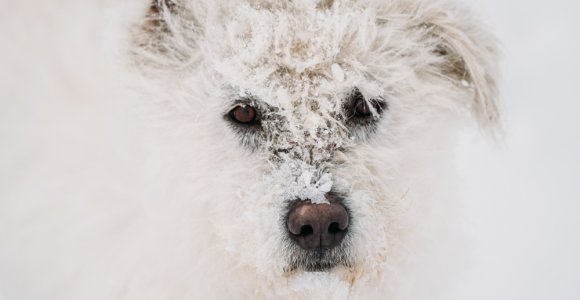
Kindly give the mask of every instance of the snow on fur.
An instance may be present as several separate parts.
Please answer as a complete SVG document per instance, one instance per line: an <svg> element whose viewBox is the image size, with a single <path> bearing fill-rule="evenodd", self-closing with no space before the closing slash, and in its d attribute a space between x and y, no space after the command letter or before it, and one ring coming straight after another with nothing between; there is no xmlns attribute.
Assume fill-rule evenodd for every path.
<svg viewBox="0 0 580 300"><path fill-rule="evenodd" d="M452 2L408 0L378 1L155 0L152 4L136 0L130 4L108 3L118 21L107 28L107 43L116 47L118 65L107 68L93 39L74 47L80 56L58 58L69 66L65 69L43 62L51 73L71 79L58 85L57 93L27 90L51 118L59 117L60 123L39 129L38 145L26 149L48 149L34 161L16 145L11 153L29 163L10 187L0 193L1 240L0 255L0 293L10 298L95 299L376 299L435 299L448 284L447 278L459 256L456 198L453 187L452 151L457 127L461 126L463 113L469 110L485 131L494 132L498 126L495 47L493 40L467 12ZM329 255L340 263L328 272L305 272L300 266L309 257L289 240L284 219L290 202L299 199L325 205L329 191L342 196L353 220L342 246ZM349 124L348 100L356 90L367 100L385 101L384 112L373 111L371 121L363 124ZM245 130L227 120L227 114L238 102L258 108L262 119L260 130ZM46 43L44 35L66 40L72 29L60 13L48 11L37 20L55 21L60 31L34 36L55 53L69 53L57 43ZM79 24L101 31L102 22L88 9L69 4L71 15L80 17ZM78 94L91 96L90 104L71 106L68 100L81 98ZM131 90L116 93L120 82ZM39 144L50 139L64 146ZM66 58L83 63L78 69ZM18 120L9 119L13 127L21 126ZM86 72L99 64L99 73ZM71 120L70 115L90 116ZM85 128L75 134L70 128ZM75 82L86 89L75 90Z"/></svg>

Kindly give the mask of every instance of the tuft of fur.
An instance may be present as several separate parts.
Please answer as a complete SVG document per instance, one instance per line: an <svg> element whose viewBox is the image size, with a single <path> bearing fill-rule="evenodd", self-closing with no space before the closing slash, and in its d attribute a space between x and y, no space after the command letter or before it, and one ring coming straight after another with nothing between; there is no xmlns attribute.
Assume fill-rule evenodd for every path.
<svg viewBox="0 0 580 300"><path fill-rule="evenodd" d="M0 231L0 292L15 298L104 299L436 299L446 289L461 252L460 205L454 191L453 149L458 128L464 125L464 115L472 115L482 129L494 135L500 127L497 100L497 63L495 41L471 15L456 3L437 0L285 1L263 0L154 0L151 4L135 1L108 34L120 36L109 40L125 53L119 61L125 69L91 74L87 79L103 78L99 90L118 86L117 77L132 91L102 93L89 106L106 107L118 114L90 113L78 107L92 118L67 122L59 130L44 133L49 139L61 131L65 156L46 154L24 172L13 187L1 192L0 219L6 225ZM341 196L351 215L351 225L341 247L334 249L324 258L337 266L324 272L307 272L304 266L314 259L290 241L284 224L289 202L299 199L324 204L327 192ZM228 112L239 104L257 107L262 121L258 130L241 127L228 119ZM380 102L383 109L374 109L367 121L354 120L347 109L358 93L369 103ZM61 101L71 95L53 97L51 115L64 115ZM90 131L70 137L65 129L77 124ZM50 181L37 174L50 173ZM93 124L109 124L106 130ZM86 168L86 161L99 162ZM130 103L116 101L129 97Z"/></svg>

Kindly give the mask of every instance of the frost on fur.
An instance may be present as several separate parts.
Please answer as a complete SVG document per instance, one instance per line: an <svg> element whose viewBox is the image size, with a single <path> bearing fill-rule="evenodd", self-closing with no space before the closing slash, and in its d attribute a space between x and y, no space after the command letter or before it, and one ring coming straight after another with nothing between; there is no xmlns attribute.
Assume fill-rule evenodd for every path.
<svg viewBox="0 0 580 300"><path fill-rule="evenodd" d="M448 1L394 0L331 1L217 0L156 0L144 9L140 20L131 29L131 46L128 50L134 86L143 95L139 110L157 131L152 135L147 182L118 201L129 213L116 213L121 220L99 232L115 231L115 235L102 234L99 239L88 235L80 246L62 239L73 251L91 249L79 265L106 279L114 273L105 296L116 295L125 299L255 299L434 299L436 290L446 284L442 274L450 273L457 250L451 240L456 232L451 157L456 130L468 111L486 131L493 132L498 126L496 52L493 39L463 9ZM330 224L321 224L320 237L311 248L295 242L315 231L289 232L288 218L295 203L326 213ZM70 272L89 285L95 277L87 276L70 264ZM338 208L349 223L341 228L330 208ZM109 218L106 212L86 226L98 227ZM343 234L323 246L323 233ZM108 211L108 202L95 201L94 209ZM241 107L248 120L236 119L234 110ZM57 228L77 228L63 220ZM64 213L69 202L58 208ZM98 257L98 264L91 265L93 257Z"/></svg>
<svg viewBox="0 0 580 300"><path fill-rule="evenodd" d="M236 254L228 261L261 276L263 284L247 283L264 297L268 284L281 288L269 296L282 295L288 291L279 284L279 278L310 270L317 260L336 263L336 273L355 289L359 282L396 281L393 266L407 264L405 249L415 242L415 228L428 219L414 205L426 210L446 197L440 187L427 179L441 178L445 171L434 171L445 151L457 112L470 111L483 129L493 134L498 127L496 52L493 40L465 10L448 1L397 0L391 1L235 1L157 0L134 30L133 62L147 79L159 86L158 96L167 100L164 107L177 117L203 129L202 137L211 134L219 137L228 159L234 169L240 160L252 162L250 169L260 175L256 181L224 176L234 190L225 197L242 204L251 221L220 211L222 223L247 224L243 226L219 225L217 240L223 240ZM286 237L284 217L291 201L308 200L317 205L329 205L327 194L339 195L348 206L353 222L342 248L319 258L302 251ZM251 107L259 120L250 124L241 124L231 119L231 111L238 106ZM257 233L246 241L236 243L235 233L246 235L242 230ZM263 244L270 245L260 256L254 255L252 247ZM365 118L356 116L357 104L365 114ZM256 214L266 208L268 218Z"/></svg>
<svg viewBox="0 0 580 300"><path fill-rule="evenodd" d="M353 46L377 48L379 55L417 55L437 69L429 71L461 87L469 89L474 95L474 101L468 105L481 126L492 133L499 130L499 114L496 102L498 97L495 40L471 20L472 16L468 11L446 1L410 0L382 1L321 1L316 5L310 1L285 2L275 1L257 1L222 3L205 3L201 1L155 0L144 23L138 28L135 36L137 45L136 52L140 64L153 65L157 68L171 68L175 70L185 70L198 68L197 54L203 53L210 54L213 49L198 45L218 36L234 43L227 46L229 50L246 54L244 64L258 66L264 59L273 60L263 56L265 49L272 49L279 65L302 73L308 69L310 64L325 56L329 59L340 58L341 53ZM329 26L307 28L313 32L317 32L317 39L300 40L299 31L294 30L299 24L292 25L291 19L275 17L276 12L286 10L290 13L316 13L323 22L325 13L329 17L343 8L351 8L355 11L337 23L330 21ZM403 42L396 53L384 43L396 38L396 30L401 30L416 40ZM322 52L309 52L310 44L319 42L326 46ZM284 40L276 36L293 36L292 44L284 45L278 43ZM254 24L244 23L241 19L246 10ZM372 21L374 26L357 26L357 22ZM327 43L326 36L340 44ZM292 57L301 53L306 55L296 56L297 60L291 62ZM214 29L223 25L226 32ZM214 59L227 59L227 56Z"/></svg>
<svg viewBox="0 0 580 300"><path fill-rule="evenodd" d="M331 174L325 173L320 176L316 174L317 169L311 165L305 164L303 160L291 160L278 167L264 179L271 182L273 177L277 180L271 183L278 186L276 188L283 191L282 196L283 199L308 199L314 203L319 204L328 202L325 195L331 191L332 183ZM319 180L314 180L316 178Z"/></svg>

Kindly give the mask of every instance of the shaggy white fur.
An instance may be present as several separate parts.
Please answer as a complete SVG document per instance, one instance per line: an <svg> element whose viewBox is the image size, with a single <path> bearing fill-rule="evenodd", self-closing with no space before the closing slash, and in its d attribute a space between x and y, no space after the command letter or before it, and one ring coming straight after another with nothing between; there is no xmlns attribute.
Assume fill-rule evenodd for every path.
<svg viewBox="0 0 580 300"><path fill-rule="evenodd" d="M107 5L63 3L65 9L39 5L34 16L25 6L0 24L4 28L19 17L30 16L31 32L20 28L10 36L10 45L21 43L29 53L22 57L3 49L3 58L16 57L4 73L15 88L3 93L2 109L10 110L9 96L22 100L12 108L20 117L0 121L18 130L2 132L2 140L12 142L2 152L0 203L0 295L10 299L373 299L435 299L446 286L461 253L461 225L454 193L452 155L457 128L464 123L463 115L468 111L491 136L498 132L495 42L465 10L450 2L409 0L367 1L168 0ZM352 219L349 232L336 254L336 267L320 273L304 270L304 253L289 239L285 223L289 202L303 198L323 206L330 191L341 195ZM250 128L234 123L227 114L240 103L258 109L262 123ZM359 90L373 114L361 122L351 119L348 100ZM46 73L38 90L25 90L36 70L21 68L20 63ZM117 60L104 57L95 45L103 45ZM78 32L70 27L76 17L83 30ZM29 33L32 46L19 40ZM60 19L62 10L75 16ZM382 110L369 104L381 101ZM46 51L30 50L44 44ZM42 20L55 27L45 29Z"/></svg>

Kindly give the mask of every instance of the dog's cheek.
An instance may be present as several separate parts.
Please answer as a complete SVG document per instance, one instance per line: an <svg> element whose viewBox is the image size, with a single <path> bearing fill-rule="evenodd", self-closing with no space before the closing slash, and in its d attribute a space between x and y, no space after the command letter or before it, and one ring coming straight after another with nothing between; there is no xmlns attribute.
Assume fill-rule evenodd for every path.
<svg viewBox="0 0 580 300"><path fill-rule="evenodd" d="M256 154L237 147L238 151L230 152L226 160L218 163L215 167L216 173L208 174L207 181L213 181L219 178L212 189L212 196L207 199L208 211L208 216L211 226L206 234L215 235L215 243L212 247L211 259L220 261L227 269L227 276L238 282L242 286L256 289L256 280L266 284L274 278L279 278L284 269L283 252L282 248L284 233L281 229L281 218L285 209L284 202L279 199L272 187L265 183L263 170L269 166Z"/></svg>
<svg viewBox="0 0 580 300"><path fill-rule="evenodd" d="M426 274L434 262L441 261L425 254L442 242L442 232L446 231L447 210L452 207L449 202L454 200L453 189L448 183L453 174L451 150L455 142L457 120L453 113L441 114L441 111L432 111L426 106L422 121L412 120L412 111L405 115L394 106L388 113L395 114L390 121L389 126L378 130L375 138L367 143L356 145L345 154L340 167L333 171L335 184L347 195L348 204L352 214L351 247L364 277L375 277L383 281L382 285L393 287L405 281L415 281L410 274L401 274L398 270L418 269ZM386 136L393 130L401 138L391 139Z"/></svg>
<svg viewBox="0 0 580 300"><path fill-rule="evenodd" d="M335 189L345 196L345 201L352 216L352 220L349 230L348 243L356 271L369 277L365 279L377 280L388 261L390 245L393 239L394 231L393 223L397 216L393 209L398 206L397 196L403 192L398 190L398 186L390 184L392 178L395 173L388 156L383 155L389 152L384 148L375 148L363 145L353 147L348 153L347 157L339 167L333 171L333 180L335 184Z"/></svg>

